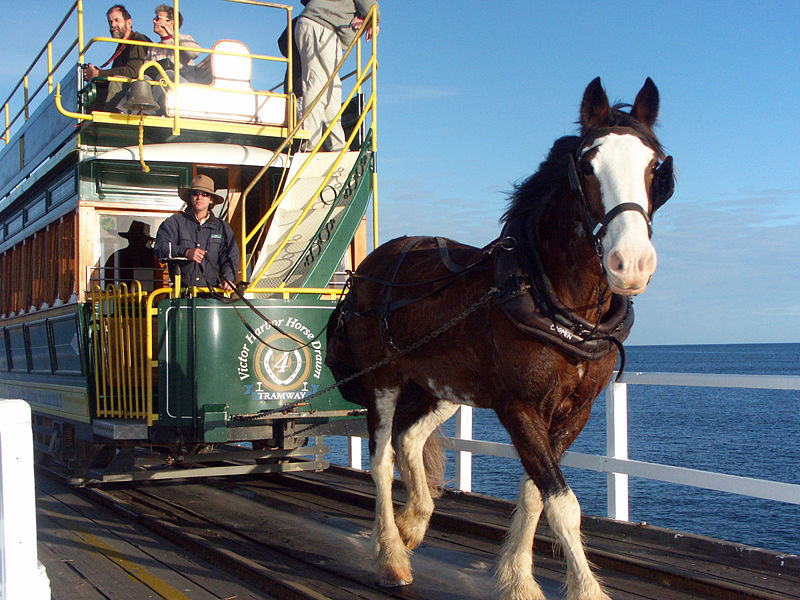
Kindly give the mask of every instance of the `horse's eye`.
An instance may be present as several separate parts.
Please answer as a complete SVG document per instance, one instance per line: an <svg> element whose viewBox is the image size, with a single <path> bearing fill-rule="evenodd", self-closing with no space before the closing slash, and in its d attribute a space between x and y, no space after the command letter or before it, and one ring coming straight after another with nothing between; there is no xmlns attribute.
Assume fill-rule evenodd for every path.
<svg viewBox="0 0 800 600"><path fill-rule="evenodd" d="M581 165L581 169L584 175L589 176L593 175L594 171L592 166L590 162L583 162Z"/></svg>

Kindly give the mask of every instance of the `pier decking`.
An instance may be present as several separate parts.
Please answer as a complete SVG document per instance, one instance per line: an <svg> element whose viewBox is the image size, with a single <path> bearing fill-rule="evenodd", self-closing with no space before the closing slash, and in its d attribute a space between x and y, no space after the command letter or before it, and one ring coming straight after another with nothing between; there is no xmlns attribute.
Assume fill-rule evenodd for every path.
<svg viewBox="0 0 800 600"><path fill-rule="evenodd" d="M40 558L47 568L54 599L67 598L343 598L485 599L493 597L491 575L513 504L476 494L447 493L438 501L428 538L412 557L415 580L408 588L383 589L375 584L369 536L373 517L374 496L368 475L335 466L326 472L107 486L100 489L69 489L42 473L37 474L37 506ZM583 527L589 558L596 564L612 598L621 599L755 598L789 600L800 598L800 559L691 535L586 516ZM542 523L537 534L535 572L549 599L562 598L563 563L554 552L547 525ZM395 500L403 501L402 486L398 485Z"/></svg>

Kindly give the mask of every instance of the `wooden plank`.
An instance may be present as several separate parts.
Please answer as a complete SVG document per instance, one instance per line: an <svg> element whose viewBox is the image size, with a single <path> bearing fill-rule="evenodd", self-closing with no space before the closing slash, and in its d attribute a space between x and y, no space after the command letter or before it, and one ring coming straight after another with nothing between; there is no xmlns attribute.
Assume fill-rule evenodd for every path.
<svg viewBox="0 0 800 600"><path fill-rule="evenodd" d="M42 542L41 535L38 547L38 554L39 560L45 567L50 584L51 594L51 600L104 600L105 596L100 593L94 586L70 566L70 559L56 552L51 547L52 540Z"/></svg>
<svg viewBox="0 0 800 600"><path fill-rule="evenodd" d="M46 485L47 492L39 487L37 502L39 509L40 537L50 541L49 551L60 556L93 587L110 598L155 598L203 600L234 597L243 600L265 599L264 594L240 583L235 577L189 556L178 547L158 537L140 525L120 519L111 512L90 503L72 491Z"/></svg>

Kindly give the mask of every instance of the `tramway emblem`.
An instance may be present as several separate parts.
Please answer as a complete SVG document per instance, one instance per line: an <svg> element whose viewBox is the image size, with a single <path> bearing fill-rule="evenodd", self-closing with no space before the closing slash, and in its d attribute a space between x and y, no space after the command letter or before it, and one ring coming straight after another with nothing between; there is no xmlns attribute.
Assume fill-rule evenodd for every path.
<svg viewBox="0 0 800 600"><path fill-rule="evenodd" d="M253 400L278 405L301 399L317 390L322 373L322 343L315 339L314 333L298 319L292 317L274 321L275 325L294 336L290 338L277 331L273 326L266 322L254 329L256 335L250 334L246 335L238 359L237 376L244 386L244 394Z"/></svg>

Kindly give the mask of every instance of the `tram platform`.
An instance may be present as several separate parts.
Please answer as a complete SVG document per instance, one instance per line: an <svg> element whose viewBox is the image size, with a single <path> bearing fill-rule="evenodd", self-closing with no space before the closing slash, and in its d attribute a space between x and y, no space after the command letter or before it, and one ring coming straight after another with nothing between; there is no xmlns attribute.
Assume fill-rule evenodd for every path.
<svg viewBox="0 0 800 600"><path fill-rule="evenodd" d="M92 503L75 491L46 477L37 477L36 492L39 561L45 566L50 583L52 600L95 600L108 599L129 600L150 599L193 600L232 599L241 600L271 600L275 598L243 583L235 576L195 557L139 524L123 519L112 511Z"/></svg>

